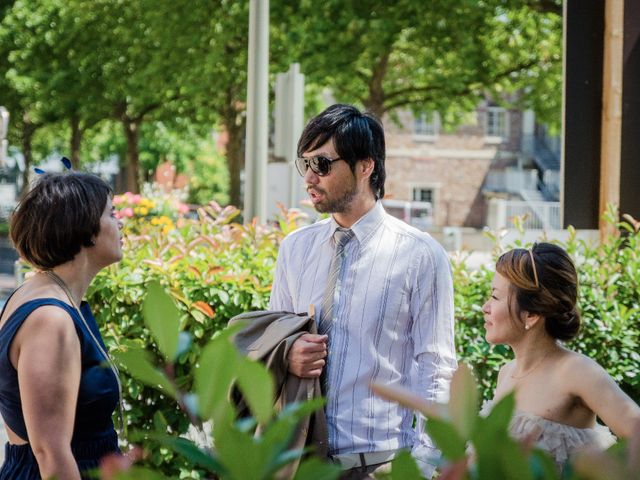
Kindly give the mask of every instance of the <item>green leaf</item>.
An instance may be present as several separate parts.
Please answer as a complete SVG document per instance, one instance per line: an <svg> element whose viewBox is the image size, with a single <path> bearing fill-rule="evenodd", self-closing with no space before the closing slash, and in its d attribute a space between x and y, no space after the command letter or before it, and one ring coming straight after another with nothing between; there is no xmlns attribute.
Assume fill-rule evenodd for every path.
<svg viewBox="0 0 640 480"><path fill-rule="evenodd" d="M238 355L235 349L229 342L227 336L220 335L209 343L203 350L195 374L195 390L198 396L198 407L201 418L222 420L221 415L228 419L229 410L228 397L231 386L237 374Z"/></svg>
<svg viewBox="0 0 640 480"><path fill-rule="evenodd" d="M489 428L495 431L502 431L506 432L515 409L515 393L511 392L496 403L487 417L482 423L482 428Z"/></svg>
<svg viewBox="0 0 640 480"><path fill-rule="evenodd" d="M124 472L120 472L116 474L115 479L118 480L163 480L167 477L160 473L143 467L134 466Z"/></svg>
<svg viewBox="0 0 640 480"><path fill-rule="evenodd" d="M273 379L267 369L262 364L244 358L240 358L238 366L238 385L252 413L261 424L265 424L270 420L273 415L273 406L275 399Z"/></svg>
<svg viewBox="0 0 640 480"><path fill-rule="evenodd" d="M460 434L465 439L469 439L473 432L478 414L478 389L474 378L467 364L461 363L453 376L451 383L449 409L451 420Z"/></svg>
<svg viewBox="0 0 640 480"><path fill-rule="evenodd" d="M176 389L164 373L153 366L146 351L141 349L129 349L125 351L117 351L112 354L114 358L122 368L128 372L133 377L149 386L160 390L171 397L176 398Z"/></svg>
<svg viewBox="0 0 640 480"><path fill-rule="evenodd" d="M434 418L429 418L426 423L426 431L447 460L454 461L461 459L465 456L466 441L461 436L457 429L452 423Z"/></svg>
<svg viewBox="0 0 640 480"><path fill-rule="evenodd" d="M145 323L151 332L157 343L159 349L168 361L173 361L176 357L178 351L180 320L180 314L178 309L171 298L157 281L152 281L148 286L148 292L143 304L143 313Z"/></svg>
<svg viewBox="0 0 640 480"><path fill-rule="evenodd" d="M399 455L395 457L392 463L390 479L394 480L419 480L423 478L415 460L408 451L402 451Z"/></svg>
<svg viewBox="0 0 640 480"><path fill-rule="evenodd" d="M184 438L157 433L152 433L145 436L155 441L177 453L193 464L200 466L206 469L211 473L226 474L227 470L223 466L218 459L211 454L202 450L193 442Z"/></svg>
<svg viewBox="0 0 640 480"><path fill-rule="evenodd" d="M294 480L306 480L310 479L319 480L337 480L342 472L341 468L337 465L322 462L319 458L312 457L301 463L294 477Z"/></svg>

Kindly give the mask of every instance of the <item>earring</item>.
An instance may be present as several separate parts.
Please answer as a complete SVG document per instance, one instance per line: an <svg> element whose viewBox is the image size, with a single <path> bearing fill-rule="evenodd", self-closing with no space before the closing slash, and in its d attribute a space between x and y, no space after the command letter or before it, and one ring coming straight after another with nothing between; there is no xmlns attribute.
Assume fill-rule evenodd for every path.
<svg viewBox="0 0 640 480"><path fill-rule="evenodd" d="M92 238L89 242L90 246L95 246L96 244L94 240Z"/></svg>
<svg viewBox="0 0 640 480"><path fill-rule="evenodd" d="M530 330L531 326L527 324L526 326L525 324L525 330Z"/></svg>

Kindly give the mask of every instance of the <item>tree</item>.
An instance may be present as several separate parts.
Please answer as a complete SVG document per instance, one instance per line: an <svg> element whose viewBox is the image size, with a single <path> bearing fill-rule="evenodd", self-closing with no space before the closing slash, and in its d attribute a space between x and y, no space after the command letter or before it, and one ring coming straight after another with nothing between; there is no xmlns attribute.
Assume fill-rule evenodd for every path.
<svg viewBox="0 0 640 480"><path fill-rule="evenodd" d="M519 100L527 101L543 113L557 110L560 98L561 65L562 19L556 1L539 2L520 0L463 0L452 2L445 0L422 1L404 0L389 2L382 0L351 1L333 0L318 4L309 0L298 2L283 0L284 14L279 15L282 27L289 32L289 48L293 49L309 81L328 86L338 100L359 103L380 117L399 108L423 111L458 112L475 108L478 99L490 93L497 100L502 100L507 92L523 92ZM542 100L534 101L541 94ZM554 87L550 95L549 86Z"/></svg>

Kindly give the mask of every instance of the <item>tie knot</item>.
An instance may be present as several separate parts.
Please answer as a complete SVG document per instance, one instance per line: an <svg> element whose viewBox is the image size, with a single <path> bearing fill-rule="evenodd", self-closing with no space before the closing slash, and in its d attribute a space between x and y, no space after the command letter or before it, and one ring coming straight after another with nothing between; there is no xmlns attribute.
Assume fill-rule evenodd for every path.
<svg viewBox="0 0 640 480"><path fill-rule="evenodd" d="M337 228L334 234L334 240L336 244L336 248L341 248L345 246L350 240L354 235L353 231L350 229L341 228Z"/></svg>

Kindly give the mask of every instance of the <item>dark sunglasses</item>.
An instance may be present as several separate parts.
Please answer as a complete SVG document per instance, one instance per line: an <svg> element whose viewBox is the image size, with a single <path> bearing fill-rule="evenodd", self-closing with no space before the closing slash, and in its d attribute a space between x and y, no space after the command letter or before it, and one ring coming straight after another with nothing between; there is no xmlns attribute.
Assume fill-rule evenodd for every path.
<svg viewBox="0 0 640 480"><path fill-rule="evenodd" d="M344 159L340 158L330 159L321 155L308 157L298 157L295 162L297 170L301 176L304 176L309 168L316 174L319 176L327 176L330 172L332 163Z"/></svg>

